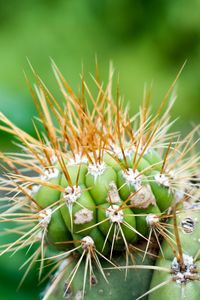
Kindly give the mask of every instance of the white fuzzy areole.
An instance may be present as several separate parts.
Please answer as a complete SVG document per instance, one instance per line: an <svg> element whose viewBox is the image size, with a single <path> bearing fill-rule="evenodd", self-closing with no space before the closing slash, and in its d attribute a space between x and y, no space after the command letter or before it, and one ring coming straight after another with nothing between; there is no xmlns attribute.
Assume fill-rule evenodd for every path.
<svg viewBox="0 0 200 300"><path fill-rule="evenodd" d="M48 181L54 178L58 178L60 170L59 172L59 169L54 167L55 168L50 168L45 170L43 175L40 176L41 180L45 180Z"/></svg>
<svg viewBox="0 0 200 300"><path fill-rule="evenodd" d="M74 214L74 224L84 224L89 222L93 220L93 211L86 209L88 208L84 208L80 210Z"/></svg>
<svg viewBox="0 0 200 300"><path fill-rule="evenodd" d="M156 223L160 222L159 221L159 217L157 215L153 214L148 214L146 217L146 221L148 225L148 226L152 227L156 225Z"/></svg>
<svg viewBox="0 0 200 300"><path fill-rule="evenodd" d="M124 158L124 156L129 158L131 157L132 153L132 152L130 147L131 146L126 144L126 145L123 150L123 152L122 151L122 150L119 145L113 144L111 144L110 147L111 149L106 151L110 153L110 154L114 154L119 160L123 160ZM124 152L124 155L123 153Z"/></svg>
<svg viewBox="0 0 200 300"><path fill-rule="evenodd" d="M175 281L180 284L184 284L188 281L189 281L188 277L192 278L192 276L196 276L197 275L193 272L196 268L195 264L194 263L193 257L186 254L183 254L183 261L185 266L185 270L183 271L182 272L181 267L176 257L173 259L171 267L173 275L172 273L172 275Z"/></svg>
<svg viewBox="0 0 200 300"><path fill-rule="evenodd" d="M97 163L93 164L89 164L88 169L88 174L92 175L94 178L96 182L97 177L103 174L106 169L106 166L104 162L99 163L98 161Z"/></svg>
<svg viewBox="0 0 200 300"><path fill-rule="evenodd" d="M46 229L48 226L51 220L52 213L52 209L48 208L47 208L43 210L38 213L39 219L39 223L41 227L41 228Z"/></svg>
<svg viewBox="0 0 200 300"><path fill-rule="evenodd" d="M132 186L136 189L136 191L141 187L142 175L141 176L137 169L136 171L135 169L135 172L133 169L129 168L125 173L123 170L123 176L127 184L131 185Z"/></svg>
<svg viewBox="0 0 200 300"><path fill-rule="evenodd" d="M119 149L117 153L117 157L121 160L125 159L124 158L124 156L125 154L126 159L128 157L131 157L131 153L130 149L124 149L124 153L124 155L122 151L119 147Z"/></svg>
<svg viewBox="0 0 200 300"><path fill-rule="evenodd" d="M42 186L38 185L34 185L30 187L32 188L29 190L29 194L32 195L36 194L40 188Z"/></svg>
<svg viewBox="0 0 200 300"><path fill-rule="evenodd" d="M81 242L83 250L86 250L90 247L94 247L95 246L94 241L90 236L85 236L87 237L82 238Z"/></svg>
<svg viewBox="0 0 200 300"><path fill-rule="evenodd" d="M73 157L69 158L68 165L75 165L82 164L86 164L88 163L88 159L87 156L80 154L82 153L77 153L76 152L75 157Z"/></svg>
<svg viewBox="0 0 200 300"><path fill-rule="evenodd" d="M123 222L123 218L124 214L122 210L118 205L114 205L110 206L110 207L106 209L106 217L108 217L112 223L121 223Z"/></svg>
<svg viewBox="0 0 200 300"><path fill-rule="evenodd" d="M26 193L32 198L34 197L41 187L41 185L34 185L30 187L25 189ZM31 211L36 212L38 211L38 206L33 200L32 202L29 198L30 202L30 205ZM22 201L24 201L24 196L26 197L25 193L23 197L22 196Z"/></svg>
<svg viewBox="0 0 200 300"><path fill-rule="evenodd" d="M77 187L76 185L72 187L70 186L66 187L65 190L64 196L63 196L65 200L67 205L69 205L75 203L77 199L79 199L82 193L80 186Z"/></svg>
<svg viewBox="0 0 200 300"><path fill-rule="evenodd" d="M169 176L166 176L168 175L158 173L158 174L155 175L154 178L157 183L167 188L171 187L170 186L170 183Z"/></svg>

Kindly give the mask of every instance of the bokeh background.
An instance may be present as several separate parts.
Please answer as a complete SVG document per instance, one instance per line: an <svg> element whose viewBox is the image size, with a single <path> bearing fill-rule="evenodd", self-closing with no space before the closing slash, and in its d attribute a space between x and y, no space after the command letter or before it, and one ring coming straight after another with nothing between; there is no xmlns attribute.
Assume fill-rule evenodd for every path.
<svg viewBox="0 0 200 300"><path fill-rule="evenodd" d="M120 74L121 93L129 104L132 113L136 112L143 96L144 85L152 86L152 100L153 106L160 102L183 64L187 59L187 63L177 84L176 89L178 97L172 113L174 117L181 116L175 126L181 130L186 131L195 123L199 122L200 114L200 0L170 0L166 1L158 0L32 0L5 1L0 0L0 110L20 126L33 133L31 119L36 112L25 82L23 71L30 74L30 70L26 58L27 57L49 87L54 90L55 82L51 69L49 56L53 58L73 88L78 91L80 80L81 65L84 64L86 79L91 82L89 72L95 73L95 55L97 55L102 79L106 83L109 63L112 59L117 74ZM7 256L0 257L0 300L16 300L39 299L38 295L42 287L36 287L37 276L35 269L20 291L16 292L17 287L23 272L18 270L23 261L26 254L23 250L11 258ZM10 138L0 131L0 148L8 150L11 146ZM0 235L1 242L6 242L7 237Z"/></svg>

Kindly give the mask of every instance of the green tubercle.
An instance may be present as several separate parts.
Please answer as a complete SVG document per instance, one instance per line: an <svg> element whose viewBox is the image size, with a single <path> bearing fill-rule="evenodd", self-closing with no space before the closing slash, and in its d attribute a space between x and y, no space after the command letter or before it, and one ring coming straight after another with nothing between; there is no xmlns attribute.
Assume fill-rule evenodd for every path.
<svg viewBox="0 0 200 300"><path fill-rule="evenodd" d="M66 226L61 214L60 209L59 211L58 207L54 207L54 211L52 211L51 220L48 226L46 238L49 244L51 245L58 250L65 251L71 248L72 246L72 244L66 242L72 241L72 237L69 231Z"/></svg>
<svg viewBox="0 0 200 300"><path fill-rule="evenodd" d="M76 233L80 231L85 235L91 231L90 227L96 223L96 211L95 204L89 192L84 185L83 185L76 187L77 186L69 187L71 186L66 187L65 191L62 195L62 201L61 212L65 223L67 227L71 233Z"/></svg>
<svg viewBox="0 0 200 300"><path fill-rule="evenodd" d="M107 239L115 244L118 245L126 246L126 242L134 242L137 240L136 225L135 218L131 209L122 204L121 205L115 204L111 204L108 203L101 205L98 210L98 217L99 227L102 232Z"/></svg>
<svg viewBox="0 0 200 300"><path fill-rule="evenodd" d="M157 205L161 211L162 212L169 208L172 202L173 198L173 194L170 188L170 183L167 176L165 174L161 174L160 172L153 171L150 179L150 183L152 191L155 196Z"/></svg>
<svg viewBox="0 0 200 300"><path fill-rule="evenodd" d="M56 189L53 187L43 186L41 185L36 193L34 193L33 197L37 203L38 203L41 208L45 208L51 205L60 199L60 191ZM56 168L50 168L52 169L45 170L45 172L43 176L41 176L41 179L51 183L52 184L59 185L60 183L61 178L61 174L59 170Z"/></svg>
<svg viewBox="0 0 200 300"><path fill-rule="evenodd" d="M108 166L103 163L100 164L88 165L88 172L86 175L85 181L87 188L90 188L89 191L93 198L96 204L98 205L106 202L109 189L109 184L113 182L116 183L117 179L117 177L116 173L112 168Z"/></svg>

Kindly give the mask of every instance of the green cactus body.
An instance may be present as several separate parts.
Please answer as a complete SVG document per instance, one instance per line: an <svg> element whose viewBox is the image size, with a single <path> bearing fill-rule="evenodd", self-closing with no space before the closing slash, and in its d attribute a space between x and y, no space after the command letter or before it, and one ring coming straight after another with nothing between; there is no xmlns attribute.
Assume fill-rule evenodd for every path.
<svg viewBox="0 0 200 300"><path fill-rule="evenodd" d="M86 184L89 189L90 187L90 192L93 197L94 200L95 198L95 203L98 205L103 203L107 201L107 196L109 188L109 184L113 182L117 183L116 182L116 177L117 179L116 172L112 168L107 166L103 164L99 164L101 165L97 165L97 169L96 170L96 165L94 165L94 172L92 169L90 173L89 170L86 176Z"/></svg>
<svg viewBox="0 0 200 300"><path fill-rule="evenodd" d="M97 299L97 300L104 299L106 300L123 298L125 300L130 300L135 299L145 292L149 287L152 271L150 270L128 270L127 276L125 270L121 271L115 269L113 270L108 269L104 271L109 281L108 285L102 275L96 267L95 265L91 278L87 278L85 290L85 298L90 300ZM54 300L61 299L65 294L67 299L73 300L82 299L83 295L83 281L85 269L85 263L81 264L79 272L69 287L68 284L67 278L74 266L74 263L69 265L69 266L64 278L62 280L52 296L48 300ZM123 266L126 262L123 256L119 258L113 260L118 266L122 265ZM141 256L135 256L135 264L141 264ZM146 259L144 264L152 265L153 261L150 259ZM109 268L110 266L108 262L103 262L103 268ZM144 299L148 300L146 297Z"/></svg>
<svg viewBox="0 0 200 300"><path fill-rule="evenodd" d="M192 280L187 282L188 283L181 283L177 280L178 281L172 281L172 275L165 272L159 271L155 271L153 275L153 279L152 280L150 289L158 285L159 284L166 283L165 286L161 287L155 291L154 291L150 294L148 299L151 300L158 300L179 299L198 300L199 298L200 281L196 280ZM156 264L156 266L163 268L163 267L169 269L171 268L171 263L173 263L169 260L164 261L158 260ZM198 269L200 265L199 262L195 263Z"/></svg>
<svg viewBox="0 0 200 300"><path fill-rule="evenodd" d="M60 200L61 205L60 209L62 216L67 228L71 234L78 234L83 237L89 234L96 224L107 239L112 243L114 235L118 241L115 244L115 248L124 248L124 244L136 242L138 238L148 234L148 226L145 215L152 214L159 214L160 211L158 207L162 199L162 203L166 201L168 205L164 204L166 209L171 204L167 202L169 197L165 187L158 186L154 183L154 189L158 195L158 203L146 176L140 175L139 171L133 171L129 168L128 175L121 169L117 175L115 170L103 163L102 168L94 166L94 170L89 173L87 165L66 165L67 170L70 178L70 183L74 186L70 186L64 174L60 171L58 178L50 179L49 183L60 184L66 191L62 193L52 190L48 187L40 187L38 192L35 194L35 198L42 207L46 207L46 202L49 194L50 199L49 201L51 205ZM120 222L111 221L108 216L108 212L114 206L119 206L111 214L119 213ZM146 170L147 164L140 164L140 170L142 173L142 165ZM122 201L130 200L124 205ZM119 227L114 225L122 223ZM130 176L130 182L128 181Z"/></svg>
<svg viewBox="0 0 200 300"><path fill-rule="evenodd" d="M151 165L152 165L154 170L160 171L162 167L162 156L156 151L152 149L146 153L144 153L144 159Z"/></svg>
<svg viewBox="0 0 200 300"><path fill-rule="evenodd" d="M165 258L161 258L157 260L156 265L160 268L165 268L169 270L168 272L164 271L156 271L154 272L150 288L161 287L148 296L150 300L155 300L159 299L163 300L168 299L171 297L175 299L186 299L195 300L199 299L200 277L199 269L200 265L200 249L199 245L200 237L200 214L199 209L191 209L183 212L177 212L177 219L178 233L180 240L179 241L182 253L184 265L181 270L181 260L177 245L175 245L173 250L177 252L177 258L174 254L168 242L165 239L162 244L162 248ZM174 222L170 219L170 223ZM174 233L173 229L170 230Z"/></svg>
<svg viewBox="0 0 200 300"><path fill-rule="evenodd" d="M48 230L46 238L47 238L47 242L51 245L63 251L67 250L71 248L71 245L69 244L59 244L60 241L61 243L66 240L70 241L72 239L71 235L69 231L66 227L63 219L60 210L55 207L56 212L53 212L51 219L51 221L48 227Z"/></svg>
<svg viewBox="0 0 200 300"><path fill-rule="evenodd" d="M173 194L170 190L169 188L167 178L166 180L165 175L163 175L158 172L154 172L153 175L153 177L157 180L152 180L150 184L151 186L152 191L155 196L157 200L157 204L161 211L165 211L168 207L169 208L172 202L173 198Z"/></svg>
<svg viewBox="0 0 200 300"><path fill-rule="evenodd" d="M43 208L45 208L51 205L60 199L60 191L54 189L47 186L40 186L37 188L39 188L37 192L35 193L34 197L37 203ZM56 168L51 168L53 169L46 170L44 176L42 176L42 179L45 180L49 181L50 183L60 185L61 175L58 169ZM52 179L47 179L50 177Z"/></svg>
<svg viewBox="0 0 200 300"><path fill-rule="evenodd" d="M136 215L136 219L137 229L142 235L147 236L147 235L149 231L149 227L146 218L148 217L143 214L151 215L160 216L160 211L157 205L152 205L150 204L147 208L143 209L137 208L133 209L133 210ZM140 215L141 213L141 217Z"/></svg>
<svg viewBox="0 0 200 300"><path fill-rule="evenodd" d="M84 185L80 185L82 186L79 186L80 190L80 194L74 203L69 203L65 202L65 198L68 196L63 196L64 200L64 202L61 208L61 211L62 215L67 227L71 232L71 233L75 233L81 230L84 230L84 235L87 235L88 232L90 232L90 227L96 224L96 213L95 204L89 193Z"/></svg>
<svg viewBox="0 0 200 300"><path fill-rule="evenodd" d="M107 204L102 205L98 211L98 222L102 222L103 220L107 220L99 225L99 227L102 232L108 239L111 243L113 241L113 237L115 236L116 242L117 244L121 244L122 249L124 244L124 240L127 242L135 242L137 238L137 234L134 231L136 227L136 223L133 214L132 210L127 207L122 209L121 210L120 205L105 203ZM125 221L130 227L130 228L124 225ZM124 234L124 238L123 237Z"/></svg>
<svg viewBox="0 0 200 300"><path fill-rule="evenodd" d="M50 271L53 278L43 296L43 300L65 299L83 300L102 299L139 299L162 300L172 298L176 300L183 300L182 294L188 300L200 299L198 266L200 262L199 255L200 226L198 209L192 208L199 199L198 187L199 157L195 152L195 129L181 140L176 133L166 132L172 124L169 115L172 105L164 98L155 116L151 115L150 110L145 101L138 114L132 119L128 118L127 110L122 108L118 88L116 102L112 96L111 82L104 92L98 80L94 80L97 87L97 99L94 98L82 78L82 96L76 96L54 63L53 69L60 88L66 101L61 105L52 95L34 71L38 86L34 85L36 94L34 98L44 129L41 136L37 129L37 140L18 128L4 116L0 114L1 129L13 134L22 144L20 151L24 150L24 154L0 154L4 169L10 172L0 179L0 189L8 194L1 200L0 221L6 223L10 222L15 224L14 232L17 236L16 241L1 246L1 255L38 245L25 274L26 276L36 261L40 261L39 277L41 277L46 260L51 260L50 264L55 264ZM187 203L191 204L188 209L183 210ZM112 79L112 68L108 77ZM185 273L192 277L186 279ZM181 270L177 269L182 261ZM30 91L34 95L31 84ZM86 86L87 96L84 91ZM178 227L176 225L176 214Z"/></svg>
<svg viewBox="0 0 200 300"><path fill-rule="evenodd" d="M108 153L110 152L104 154L104 160L107 165L113 168L116 172L116 173L120 170L121 170L122 167L124 167L124 163L117 157L114 157L116 156L112 153Z"/></svg>

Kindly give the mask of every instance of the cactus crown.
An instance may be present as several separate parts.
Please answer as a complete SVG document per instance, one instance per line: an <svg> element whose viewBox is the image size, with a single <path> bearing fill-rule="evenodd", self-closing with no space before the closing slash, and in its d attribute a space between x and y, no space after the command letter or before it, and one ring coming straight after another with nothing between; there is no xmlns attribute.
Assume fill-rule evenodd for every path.
<svg viewBox="0 0 200 300"><path fill-rule="evenodd" d="M198 132L198 127L192 130L183 140L178 132L169 132L174 122L170 118L170 111L173 106L174 98L168 99L179 74L161 103L156 113L152 116L149 103L149 95L145 95L143 104L138 113L130 119L127 107L123 109L118 84L115 100L112 95L113 67L110 67L108 84L104 90L98 79L93 78L97 89L97 94L94 98L85 81L82 73L82 87L80 95L76 96L55 64L52 63L53 70L64 99L62 103L58 102L33 69L36 82L34 87L27 81L42 123L44 130L40 133L35 124L37 139L16 126L2 114L0 116L1 124L0 129L15 135L20 151L16 153L0 154L4 173L1 179L1 189L5 194L0 218L1 222L13 222L17 224L14 231L17 236L16 240L8 245L2 245L1 255L8 252L15 252L25 247L30 247L34 244L39 246L32 256L32 263L27 269L26 276L35 261L40 260L39 278L42 274L44 265L49 260L55 261L52 271L54 279L45 292L42 300L50 298L58 282L65 277L70 264L76 262L67 276L64 287L64 297L72 298L72 286L80 267L84 263L83 287L79 299L84 298L88 275L90 286L96 285L97 281L93 265L97 267L97 272L108 282L108 278L103 263L109 263L109 269L149 269L162 271L167 274L166 280L160 283L156 271L153 276L153 287L137 298L143 297L172 282L179 284L199 280L196 264L199 258L198 242L191 251L187 249L186 235L192 235L198 240L198 191L199 181L198 177L199 157L195 149L196 144L195 137ZM157 258L156 266L152 266L153 262L148 265L133 264L135 253L141 253L143 262L147 257ZM115 259L118 253L123 253L126 258L124 266L119 266ZM163 263L164 257L168 263ZM189 206L189 215L186 213ZM30 263L30 258L25 263Z"/></svg>

